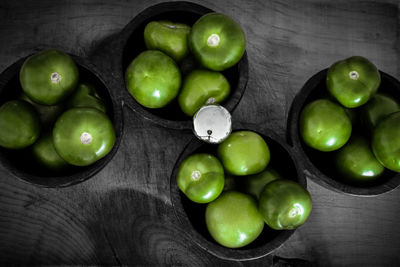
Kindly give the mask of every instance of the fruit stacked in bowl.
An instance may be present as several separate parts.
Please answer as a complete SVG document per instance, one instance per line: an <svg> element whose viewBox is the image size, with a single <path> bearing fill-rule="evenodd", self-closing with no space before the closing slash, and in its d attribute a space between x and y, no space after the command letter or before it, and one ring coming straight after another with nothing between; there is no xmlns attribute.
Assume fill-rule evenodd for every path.
<svg viewBox="0 0 400 267"><path fill-rule="evenodd" d="M206 206L204 215L195 214L195 218L203 216L208 233L219 244L228 248L240 248L249 245L259 237L265 227L275 230L289 230L297 228L305 222L310 213L312 205L310 194L299 184L295 182L296 178L292 177L287 177L282 169L276 170L270 163L271 158L277 157L273 160L280 165L282 158L274 148L275 154L271 153L270 147L262 136L255 132L246 130L233 132L226 140L219 144L215 153L195 152L183 160L178 169L176 179L178 187L185 196L193 203ZM201 210L194 207L195 210Z"/></svg>
<svg viewBox="0 0 400 267"><path fill-rule="evenodd" d="M8 92L7 100L0 106L0 146L22 160L27 160L26 164L34 165L36 169L40 169L40 173L50 174L63 173L77 166L88 166L106 156L114 146L115 140L114 126L109 118L110 110L106 100L101 97L95 85L87 82L84 76L81 80L79 68L70 56L60 51L52 49L34 54L26 59L19 72L19 86L23 89L13 88L14 92Z"/></svg>
<svg viewBox="0 0 400 267"><path fill-rule="evenodd" d="M328 70L326 78L326 85L320 93L319 97L306 104L301 112L299 122L299 133L304 144L313 150L324 153L321 157L332 163L327 168L334 172L335 176L345 183L358 186L368 186L379 183L389 172L400 172L400 106L398 101L390 95L385 93L385 89L381 85L381 74L373 63L363 57L355 56L334 63Z"/></svg>
<svg viewBox="0 0 400 267"><path fill-rule="evenodd" d="M126 69L125 74L126 87L135 100L144 107L151 109L160 109L172 105L179 105L181 112L187 116L193 116L201 106L211 103L223 103L229 96L231 92L231 85L222 72L230 68L239 62L245 51L245 37L243 31L237 23L227 16L219 13L208 13L200 18L192 25L164 20L152 21L146 24L143 34L147 50L136 56Z"/></svg>

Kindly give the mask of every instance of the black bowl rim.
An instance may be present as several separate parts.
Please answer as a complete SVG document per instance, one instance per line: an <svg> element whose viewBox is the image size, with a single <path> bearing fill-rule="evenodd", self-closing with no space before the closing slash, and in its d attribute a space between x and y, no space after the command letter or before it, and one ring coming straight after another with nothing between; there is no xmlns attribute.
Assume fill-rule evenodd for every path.
<svg viewBox="0 0 400 267"><path fill-rule="evenodd" d="M227 248L209 241L194 229L186 213L182 204L180 191L176 182L176 177L179 167L183 160L201 146L206 145L211 145L201 141L194 137L184 148L180 154L174 166L170 179L170 197L175 215L184 231L196 244L209 253L219 258L227 260L245 261L257 259L269 255L275 250L284 244L296 230L282 230L274 239L258 248L246 249L235 249ZM302 187L307 188L307 181L303 172L303 164L296 153L294 153L293 148L271 130L267 129L262 129L257 126L250 126L247 124L243 124L247 127L242 126L235 129L233 132L243 130L250 130L260 134L261 136L270 138L280 145L287 153L291 158L295 166L297 174L297 181Z"/></svg>
<svg viewBox="0 0 400 267"><path fill-rule="evenodd" d="M99 172L109 163L116 153L119 147L123 134L123 119L122 104L115 100L112 95L108 86L97 69L88 59L67 53L74 61L79 66L85 69L91 73L101 82L108 93L113 107L113 124L116 136L116 141L111 151L104 157L96 162L96 167L90 167L84 171L73 174L69 176L55 175L54 176L45 178L41 176L31 174L25 171L16 168L13 164L8 161L7 157L0 157L0 165L11 174L23 182L33 185L46 188L61 188L71 186L87 180L95 175ZM31 54L19 59L4 70L0 75L0 92L2 92L7 84L17 75L19 75L20 69L26 59L33 54ZM44 182L42 179L48 179L49 183ZM57 179L62 179L62 181L57 181Z"/></svg>
<svg viewBox="0 0 400 267"><path fill-rule="evenodd" d="M130 37L134 30L146 20L150 18L161 14L167 11L189 11L197 13L201 15L215 11L201 5L185 1L178 1L174 2L164 2L156 4L146 8L137 15L123 28L118 37L119 41L117 43L118 49L115 49L122 54L116 56L117 59L115 63L117 67L116 68L122 78L122 84L123 89L121 94L127 106L144 118L166 128L181 130L192 130L193 126L192 120L189 116L187 120L177 121L162 118L153 114L137 102L131 95L126 87L124 75L124 71L122 62L124 50ZM241 59L237 64L239 72L239 79L234 93L230 95L223 105L228 111L232 113L240 102L246 89L248 80L248 60L247 51L245 51Z"/></svg>
<svg viewBox="0 0 400 267"><path fill-rule="evenodd" d="M289 114L287 129L287 137L290 144L292 144L295 150L304 160L305 169L306 175L319 185L339 193L343 193L348 195L355 196L370 197L380 195L392 191L400 185L400 173L395 174L395 175L382 184L368 187L359 187L347 184L329 177L317 168L311 161L302 146L298 128L299 130L299 118L302 108L306 103L307 98L321 81L322 79L326 79L328 68L326 68L313 75L310 79L308 79L293 101ZM380 70L381 78L386 80L395 85L400 94L400 82L390 75Z"/></svg>

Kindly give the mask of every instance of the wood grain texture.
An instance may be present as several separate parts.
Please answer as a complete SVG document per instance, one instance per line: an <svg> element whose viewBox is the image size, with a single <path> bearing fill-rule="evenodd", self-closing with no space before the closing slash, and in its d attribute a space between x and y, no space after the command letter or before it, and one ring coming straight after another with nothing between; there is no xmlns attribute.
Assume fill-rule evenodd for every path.
<svg viewBox="0 0 400 267"><path fill-rule="evenodd" d="M62 189L43 189L22 182L0 168L0 263L29 264L151 265L230 266L269 266L273 260L269 257L249 262L231 262L221 260L200 249L177 225L169 198L169 176L180 153L192 137L192 133L165 129L154 125L124 108L125 131L120 148L110 163L94 177L80 184ZM368 57L382 70L400 80L400 5L398 1L316 1L312 0L292 1L244 1L207 0L195 2L235 18L243 27L246 35L249 61L249 80L247 90L233 116L233 120L266 125L283 137L286 129L286 120L293 98L308 78L337 60L356 54ZM342 195L328 190L308 180L308 187L313 199L314 207L309 219L275 254L282 257L307 259L321 266L394 266L400 261L400 217L400 189L372 198L361 198ZM74 1L7 1L0 2L0 72L22 57L44 48L53 47L81 56L91 55L102 41L119 32L134 16L147 7L160 1L108 1L104 0Z"/></svg>

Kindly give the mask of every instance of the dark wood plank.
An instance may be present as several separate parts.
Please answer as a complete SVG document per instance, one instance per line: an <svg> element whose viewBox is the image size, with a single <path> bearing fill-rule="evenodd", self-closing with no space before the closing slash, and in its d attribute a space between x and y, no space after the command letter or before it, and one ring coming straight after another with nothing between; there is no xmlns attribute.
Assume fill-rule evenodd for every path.
<svg viewBox="0 0 400 267"><path fill-rule="evenodd" d="M97 175L84 183L63 189L44 189L23 183L0 168L0 262L26 264L120 264L157 265L231 266L235 263L220 260L202 250L181 232L175 220L169 198L169 177L176 159L192 134L161 128L139 118L129 110L125 109L125 132L120 149L110 163ZM250 68L248 89L233 116L234 120L266 125L284 137L287 117L293 98L307 79L336 60L355 54L367 56L382 70L400 79L400 9L398 1L261 1L238 1L209 0L195 2L231 16L242 25L246 34ZM374 198L359 198L342 195L323 188L309 180L308 185L314 201L314 208L309 219L275 254L283 257L308 259L324 266L394 266L400 259L400 231L399 226L400 198L399 189ZM90 55L103 40L121 30L135 15L148 6L162 1L108 1L104 0L74 1L47 1L1 1L0 6L0 67L1 71L21 57L44 48L53 47L82 56ZM253 262L234 264L257 266L271 264L271 258L267 257Z"/></svg>

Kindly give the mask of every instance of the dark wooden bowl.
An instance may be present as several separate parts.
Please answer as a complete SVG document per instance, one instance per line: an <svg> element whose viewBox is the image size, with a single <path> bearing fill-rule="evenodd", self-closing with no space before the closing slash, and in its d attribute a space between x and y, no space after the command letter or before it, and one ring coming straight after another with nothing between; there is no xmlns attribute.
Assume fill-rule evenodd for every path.
<svg viewBox="0 0 400 267"><path fill-rule="evenodd" d="M121 93L126 104L143 117L157 124L168 128L177 129L192 129L192 118L187 116L182 112L176 99L163 108L157 109L151 109L141 106L130 94L126 87L124 77L126 69L133 59L142 52L146 50L143 35L146 24L155 20L168 20L192 25L203 15L214 11L203 6L188 2L169 2L167 3L162 3L149 7L136 16L123 30L118 37L119 40L109 53L115 53L115 59L114 64L116 71L117 78L124 82L120 85L123 89ZM246 88L248 77L248 64L247 55L246 51L241 60L234 66L222 72L229 82L231 87L231 93L227 100L222 104L228 111L232 112L238 104ZM116 55L115 51L120 53Z"/></svg>
<svg viewBox="0 0 400 267"><path fill-rule="evenodd" d="M193 139L185 148L179 157L173 170L170 180L170 192L171 200L174 210L183 230L190 236L192 240L205 250L218 257L224 259L242 261L256 259L268 255L281 245L293 234L295 230L276 231L265 225L262 233L257 239L245 247L234 249L224 247L218 244L211 236L206 228L205 219L205 210L208 204L198 204L191 201L179 190L176 180L178 169L184 159L194 153L210 153L216 155L217 145L213 145L202 142L197 139ZM302 164L290 146L270 131L266 130L261 130L256 127L244 127L258 133L264 138L268 145L271 152L271 160L269 165L275 169L284 177L296 181L306 189L306 180L304 176Z"/></svg>
<svg viewBox="0 0 400 267"><path fill-rule="evenodd" d="M288 139L293 145L296 151L304 158L307 174L312 180L324 187L343 193L360 196L372 196L384 193L394 189L400 184L400 174L390 171L386 169L383 175L372 183L362 185L352 184L343 180L331 163L332 152L321 152L308 147L303 141L299 133L299 116L304 106L308 103L319 98L326 96L326 77L328 69L324 69L309 79L305 84L301 90L296 96L292 104L288 121ZM381 72L381 84L378 92L384 93L392 96L400 102L400 85L399 81L384 72ZM362 127L357 123L353 125L353 132L363 132Z"/></svg>
<svg viewBox="0 0 400 267"><path fill-rule="evenodd" d="M109 108L108 115L112 121L114 126L116 137L116 141L114 146L110 153L90 166L82 167L74 167L62 173L57 173L49 171L37 166L30 155L29 147L21 150L12 150L0 147L0 164L15 176L29 183L45 187L64 187L76 184L90 178L102 169L112 158L116 152L119 146L122 134L123 125L121 104L115 101L110 95L108 88L100 77L97 70L88 60L76 56L70 55L78 67L80 76L80 81L84 82L88 82L94 85ZM22 66L27 57L19 60L4 71L0 76L0 105L9 100L17 99L22 90L19 80L19 73Z"/></svg>

